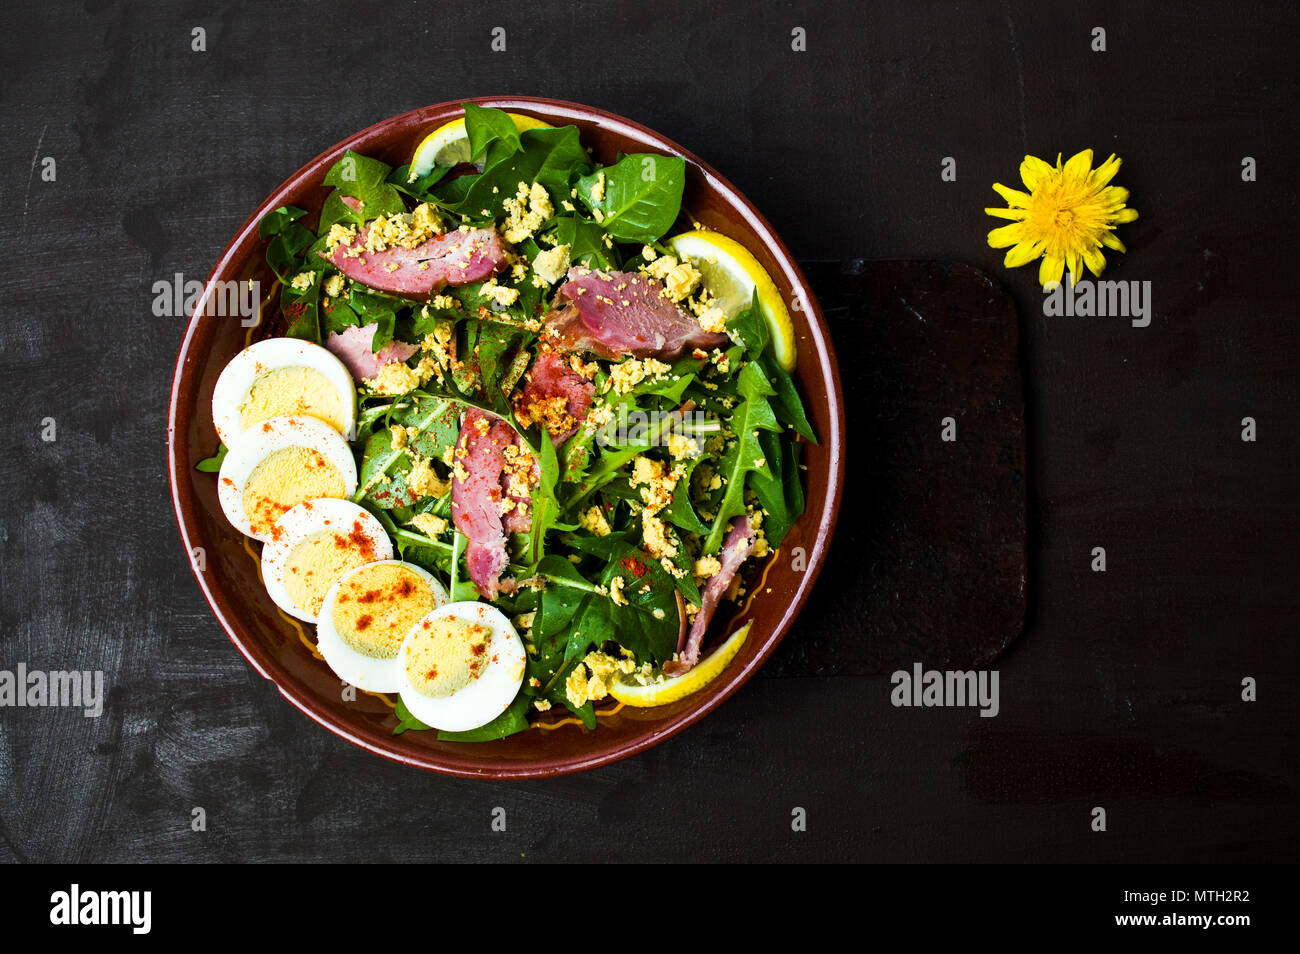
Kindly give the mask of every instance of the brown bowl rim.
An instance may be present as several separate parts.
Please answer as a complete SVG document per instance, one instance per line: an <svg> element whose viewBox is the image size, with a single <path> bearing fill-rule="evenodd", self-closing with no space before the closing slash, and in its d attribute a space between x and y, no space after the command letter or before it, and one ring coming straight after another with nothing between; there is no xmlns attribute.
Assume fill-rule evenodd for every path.
<svg viewBox="0 0 1300 954"><path fill-rule="evenodd" d="M187 369L190 348L214 280L258 250L257 224L266 213L284 203L284 197L311 180L319 183L326 169L350 147L364 153L365 146L397 127L450 120L466 101L506 109L519 108L574 122L598 123L668 154L682 156L703 177L705 188L721 194L769 249L788 276L792 290L805 304L809 336L826 392L831 427L824 439L831 459L826 496L799 589L747 666L725 669L713 693L702 695L700 704L684 710L616 748L565 759L547 758L513 761L494 767L439 752L426 752L403 746L400 735L377 740L330 712L312 698L311 690L281 670L272 655L240 627L236 609L211 590L203 573L190 566L204 596L225 633L256 672L273 683L290 703L336 736L393 761L447 775L474 778L542 778L577 773L615 762L649 749L693 725L728 699L761 667L787 633L808 597L825 561L840 506L845 466L844 443L845 417L841 382L830 335L819 305L794 257L761 213L738 189L692 152L647 127L608 111L567 101L532 96L508 95L468 97L417 108L376 123L342 140L302 166L267 196L227 245L209 275L183 337L173 377L168 416L167 459L174 511L186 553L192 552L189 514L199 506L182 477L192 465L177 453L178 413L183 388L193 388L197 369Z"/></svg>

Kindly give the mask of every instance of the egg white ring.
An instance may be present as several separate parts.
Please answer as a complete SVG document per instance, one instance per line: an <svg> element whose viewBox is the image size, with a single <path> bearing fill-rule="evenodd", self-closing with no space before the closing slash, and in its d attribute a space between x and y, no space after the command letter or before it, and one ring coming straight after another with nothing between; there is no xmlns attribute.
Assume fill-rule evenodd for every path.
<svg viewBox="0 0 1300 954"><path fill-rule="evenodd" d="M458 601L436 608L415 624L404 640L398 654L401 699L410 713L428 726L447 731L465 731L483 726L507 709L518 693L523 681L527 658L523 643L511 622L500 610L490 604L473 601ZM481 623L493 629L489 648L489 662L483 673L469 685L448 697L432 698L416 691L406 672L405 663L413 635L422 629L423 623L453 616L471 623ZM511 673L517 668L517 679Z"/></svg>
<svg viewBox="0 0 1300 954"><path fill-rule="evenodd" d="M306 416L273 417L252 427L230 448L221 465L218 480L218 496L220 505L226 517L241 533L266 542L271 535L254 533L242 501L247 481L258 464L277 451L298 446L317 451L338 470L344 481L344 497L350 497L356 491L358 478L355 457L349 444L331 427L318 419Z"/></svg>
<svg viewBox="0 0 1300 954"><path fill-rule="evenodd" d="M317 623L317 647L327 663L339 678L362 690L373 692L397 692L401 686L399 653L389 660L367 656L357 651L345 641L332 621L340 588L351 577L367 569L382 565L400 566L413 572L427 583L431 589L435 608L446 605L450 599L445 588L430 572L417 565L394 559L376 561L348 571L333 584L325 596Z"/></svg>
<svg viewBox="0 0 1300 954"><path fill-rule="evenodd" d="M288 558L297 545L313 534L347 527L360 520L362 532L374 547L374 562L393 559L393 546L384 528L374 516L358 505L346 500L324 498L304 502L287 511L276 524L279 537L264 544L261 556L261 569L264 586L274 602L286 613L306 622L317 623L317 616L297 606L290 596L284 583L284 575Z"/></svg>
<svg viewBox="0 0 1300 954"><path fill-rule="evenodd" d="M350 372L340 359L326 348L311 342L293 338L270 338L255 343L237 354L224 368L215 385L212 402L214 425L221 441L228 449L233 449L244 434L241 409L257 379L268 372L289 367L305 367L321 373L339 393L344 415L342 437L349 441L356 437L356 388Z"/></svg>

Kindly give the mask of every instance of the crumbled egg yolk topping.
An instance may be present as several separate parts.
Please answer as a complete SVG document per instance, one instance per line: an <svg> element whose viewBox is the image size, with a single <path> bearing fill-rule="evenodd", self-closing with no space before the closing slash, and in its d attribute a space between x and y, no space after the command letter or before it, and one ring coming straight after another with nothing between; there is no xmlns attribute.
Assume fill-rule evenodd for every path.
<svg viewBox="0 0 1300 954"><path fill-rule="evenodd" d="M333 617L334 626L346 644L359 653L372 658L395 659L402 641L415 623L434 608L434 594L428 582L407 567L383 563L357 571L341 584L336 599Z"/></svg>
<svg viewBox="0 0 1300 954"><path fill-rule="evenodd" d="M535 284L542 287L554 284L564 277L570 267L571 259L571 245L560 245L553 248L541 251L535 256L532 264L535 277Z"/></svg>
<svg viewBox="0 0 1300 954"><path fill-rule="evenodd" d="M638 455L633 462L633 470L629 480L632 487L639 488L639 494L644 505L641 515L642 521L642 541L646 549L663 567L665 571L676 577L684 576L684 571L676 566L671 560L678 555L678 547L669 535L668 527L658 515L671 501L676 484L685 472L684 465L678 463L670 469L665 463L644 455Z"/></svg>
<svg viewBox="0 0 1300 954"><path fill-rule="evenodd" d="M449 523L447 519L430 513L424 513L413 516L409 523L422 533L431 538L436 539L446 532L449 528Z"/></svg>
<svg viewBox="0 0 1300 954"><path fill-rule="evenodd" d="M419 497L441 497L450 490L450 481L440 478L432 468L431 459L416 455L414 459L411 469L407 477L407 483L411 490Z"/></svg>
<svg viewBox="0 0 1300 954"><path fill-rule="evenodd" d="M375 377L363 380L363 384L377 395L386 396L398 396L422 386L439 373L438 363L432 355L424 355L414 369L402 361L393 361L384 365Z"/></svg>
<svg viewBox="0 0 1300 954"><path fill-rule="evenodd" d="M625 394L648 377L662 377L672 370L670 365L652 358L642 359L631 358L623 361L611 370L609 383L617 393Z"/></svg>
<svg viewBox="0 0 1300 954"><path fill-rule="evenodd" d="M530 186L526 183L520 182L516 196L504 200L503 205L506 215L503 230L503 236L509 243L516 244L528 238L552 216L554 211L549 195L543 186L535 182Z"/></svg>
<svg viewBox="0 0 1300 954"><path fill-rule="evenodd" d="M380 217L369 223L363 250L370 252L380 252L392 247L414 249L430 239L445 232L445 227L436 212L426 203L420 203L412 212Z"/></svg>
<svg viewBox="0 0 1300 954"><path fill-rule="evenodd" d="M480 294L490 299L502 307L508 307L516 303L519 297L519 290L513 287L500 285L494 277L484 282L480 287Z"/></svg>
<svg viewBox="0 0 1300 954"><path fill-rule="evenodd" d="M569 399L563 395L547 398L535 398L530 401L524 401L522 395L516 398L515 405L516 417L521 426L528 427L536 423L541 423L551 435L559 435L576 426L577 422L568 411Z"/></svg>
<svg viewBox="0 0 1300 954"><path fill-rule="evenodd" d="M689 297L700 284L703 275L687 261L680 261L673 255L663 255L648 262L641 270L645 274L664 283L667 298L675 302L679 302Z"/></svg>
<svg viewBox="0 0 1300 954"><path fill-rule="evenodd" d="M582 528L587 530L596 536L605 536L611 533L611 526L599 505L594 505L579 514L579 523Z"/></svg>
<svg viewBox="0 0 1300 954"><path fill-rule="evenodd" d="M584 658L583 662L578 664L566 680L565 693L568 700L576 708L590 701L599 701L607 697L609 685L619 677L637 672L637 667L633 657L625 652L623 658L616 658L603 652L593 651Z"/></svg>

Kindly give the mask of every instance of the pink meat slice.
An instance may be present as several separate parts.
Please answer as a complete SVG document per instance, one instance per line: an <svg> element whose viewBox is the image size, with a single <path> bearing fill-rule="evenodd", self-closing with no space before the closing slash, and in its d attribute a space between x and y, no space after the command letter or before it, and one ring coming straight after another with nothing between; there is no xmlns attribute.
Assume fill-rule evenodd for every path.
<svg viewBox="0 0 1300 954"><path fill-rule="evenodd" d="M586 418L592 404L595 389L594 383L571 368L563 355L551 350L542 350L527 375L527 383L516 400L516 413L527 420L533 416L530 412L539 405L554 401L558 398L564 399L566 412L573 421L572 425L551 435L553 443L558 446L568 439Z"/></svg>
<svg viewBox="0 0 1300 954"><path fill-rule="evenodd" d="M727 346L730 340L725 334L705 332L694 317L668 298L662 282L636 273L600 271L577 266L569 270L567 282L559 290L557 301L565 303L547 317L547 336L564 350L591 352L612 361L626 356L665 358L678 357L685 348L714 348Z"/></svg>
<svg viewBox="0 0 1300 954"><path fill-rule="evenodd" d="M453 470L451 512L455 527L468 538L466 556L470 577L480 595L489 600L495 599L502 586L500 575L507 565L506 533L525 533L531 528L530 497L509 494L509 484L507 448L524 449L515 431L501 418L477 409L469 409L463 420L455 454L456 465ZM502 514L502 500L515 502L507 514ZM537 480L537 466L533 461L531 476Z"/></svg>
<svg viewBox="0 0 1300 954"><path fill-rule="evenodd" d="M739 569L752 552L756 541L756 536L746 515L733 519L719 552L721 570L707 582L701 592L701 606L686 637L684 646L679 646L678 660L664 663L663 670L667 675L674 676L687 672L698 662L704 635L722 594L727 590Z"/></svg>
<svg viewBox="0 0 1300 954"><path fill-rule="evenodd" d="M325 347L341 359L355 380L374 378L385 365L396 362L403 362L416 353L419 347L397 340L392 340L377 352L372 350L373 338L378 326L375 322L364 326L350 326L341 333L332 332L327 336Z"/></svg>
<svg viewBox="0 0 1300 954"><path fill-rule="evenodd" d="M491 600L497 595L500 574L508 564L501 510L501 482L506 442L494 430L497 424L508 427L476 409L470 409L463 421L455 452L457 466L453 468L451 512L456 528L468 538L466 557L471 579L482 596Z"/></svg>
<svg viewBox="0 0 1300 954"><path fill-rule="evenodd" d="M373 289L416 300L424 300L449 285L461 285L485 279L498 271L506 263L506 249L499 234L493 229L457 230L433 237L413 248L397 246L374 252L363 251L370 227L365 225L351 243L337 245L331 253L321 252L321 256L336 266L344 275Z"/></svg>

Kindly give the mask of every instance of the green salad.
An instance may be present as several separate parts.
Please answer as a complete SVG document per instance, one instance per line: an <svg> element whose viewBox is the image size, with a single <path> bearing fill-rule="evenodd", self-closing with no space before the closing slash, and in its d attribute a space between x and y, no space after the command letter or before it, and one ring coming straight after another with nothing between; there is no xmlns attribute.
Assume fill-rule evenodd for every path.
<svg viewBox="0 0 1300 954"><path fill-rule="evenodd" d="M734 611L717 611L738 598L804 511L799 449L816 439L790 374L795 350L789 312L753 255L726 235L695 227L681 206L688 173L681 157L632 153L602 166L584 146L579 130L466 102L464 120L436 129L401 167L347 151L323 178L329 190L314 228L302 208L278 207L260 221L267 262L277 276L284 337L328 350L348 366L355 388L354 420L334 425L355 454L355 488L343 495L383 526L396 561L420 568L456 603L490 603L517 633L527 656L512 697L467 729L464 722L437 724L440 739L476 741L504 738L560 711L596 728L596 705L609 696L635 706L677 699L717 675L709 651ZM459 666L447 649L425 656L431 695L452 696L478 676L472 660L452 688L434 686L437 667ZM406 686L397 700L398 732L431 729Z"/></svg>

